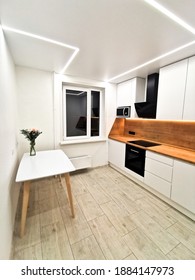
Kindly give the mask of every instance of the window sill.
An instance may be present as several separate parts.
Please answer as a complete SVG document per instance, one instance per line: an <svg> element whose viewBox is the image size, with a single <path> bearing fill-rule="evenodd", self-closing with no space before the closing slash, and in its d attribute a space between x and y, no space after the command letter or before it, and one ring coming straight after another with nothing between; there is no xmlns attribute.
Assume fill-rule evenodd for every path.
<svg viewBox="0 0 195 280"><path fill-rule="evenodd" d="M107 140L107 138L92 138L88 139L84 139L66 140L60 142L60 145L64 145L79 144L91 143L102 142L106 142Z"/></svg>

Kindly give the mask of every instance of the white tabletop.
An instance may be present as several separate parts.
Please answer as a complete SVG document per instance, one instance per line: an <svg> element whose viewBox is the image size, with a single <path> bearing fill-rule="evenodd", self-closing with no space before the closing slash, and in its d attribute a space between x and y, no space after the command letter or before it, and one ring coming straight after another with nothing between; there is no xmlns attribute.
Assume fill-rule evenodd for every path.
<svg viewBox="0 0 195 280"><path fill-rule="evenodd" d="M16 178L16 182L19 182L31 180L50 176L57 175L70 172L75 170L75 168L68 157L66 155L62 150L51 150L49 151L43 151L37 152L35 156L30 156L29 153L25 153L22 158L19 166Z"/></svg>

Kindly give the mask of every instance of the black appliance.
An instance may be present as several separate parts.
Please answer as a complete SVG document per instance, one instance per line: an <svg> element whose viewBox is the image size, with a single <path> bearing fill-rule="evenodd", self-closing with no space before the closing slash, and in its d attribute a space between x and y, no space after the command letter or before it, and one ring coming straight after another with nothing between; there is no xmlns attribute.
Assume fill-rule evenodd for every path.
<svg viewBox="0 0 195 280"><path fill-rule="evenodd" d="M129 169L143 177L144 177L145 159L145 152L147 152L143 149L136 147L132 145L126 144L125 164L125 167Z"/></svg>
<svg viewBox="0 0 195 280"><path fill-rule="evenodd" d="M130 143L145 147L149 147L161 145L161 144L148 141L144 140L136 140L132 141L128 141L128 143Z"/></svg>
<svg viewBox="0 0 195 280"><path fill-rule="evenodd" d="M131 111L131 106L121 106L123 107L118 107L116 111L116 114L118 118L126 118L130 117Z"/></svg>
<svg viewBox="0 0 195 280"><path fill-rule="evenodd" d="M146 102L139 102L134 104L138 117L147 118L156 118L157 99L158 87L159 74L158 73L154 73L150 75L148 75L147 80L146 98Z"/></svg>

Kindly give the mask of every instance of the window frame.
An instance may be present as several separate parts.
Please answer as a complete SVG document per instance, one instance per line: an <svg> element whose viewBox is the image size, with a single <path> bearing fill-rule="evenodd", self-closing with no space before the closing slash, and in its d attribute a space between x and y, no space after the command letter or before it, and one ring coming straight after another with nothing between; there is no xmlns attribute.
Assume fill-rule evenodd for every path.
<svg viewBox="0 0 195 280"><path fill-rule="evenodd" d="M67 84L63 84L62 93L62 130L63 141L78 141L93 140L93 141L101 139L102 135L102 122L103 120L102 115L103 107L102 109L103 103L103 90L100 88L96 87L92 87ZM87 131L86 135L74 136L67 136L66 114L66 90L68 89L73 90L77 90L86 91L87 93L87 117L86 115L87 121ZM99 135L97 136L91 136L91 97L92 91L98 91L99 93Z"/></svg>

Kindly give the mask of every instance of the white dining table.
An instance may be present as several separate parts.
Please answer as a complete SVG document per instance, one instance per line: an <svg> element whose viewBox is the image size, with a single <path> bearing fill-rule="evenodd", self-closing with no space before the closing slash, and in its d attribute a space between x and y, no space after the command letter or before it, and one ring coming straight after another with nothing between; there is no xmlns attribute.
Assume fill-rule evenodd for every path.
<svg viewBox="0 0 195 280"><path fill-rule="evenodd" d="M75 168L65 153L61 150L50 150L48 151L41 151L37 152L35 156L30 156L30 153L25 153L22 158L19 165L16 177L16 182L23 182L23 192L22 211L21 218L20 237L24 236L26 220L30 189L30 184L32 180L58 175L64 175L66 183L67 191L68 196L71 210L72 217L75 218L74 210L69 173L75 170Z"/></svg>

